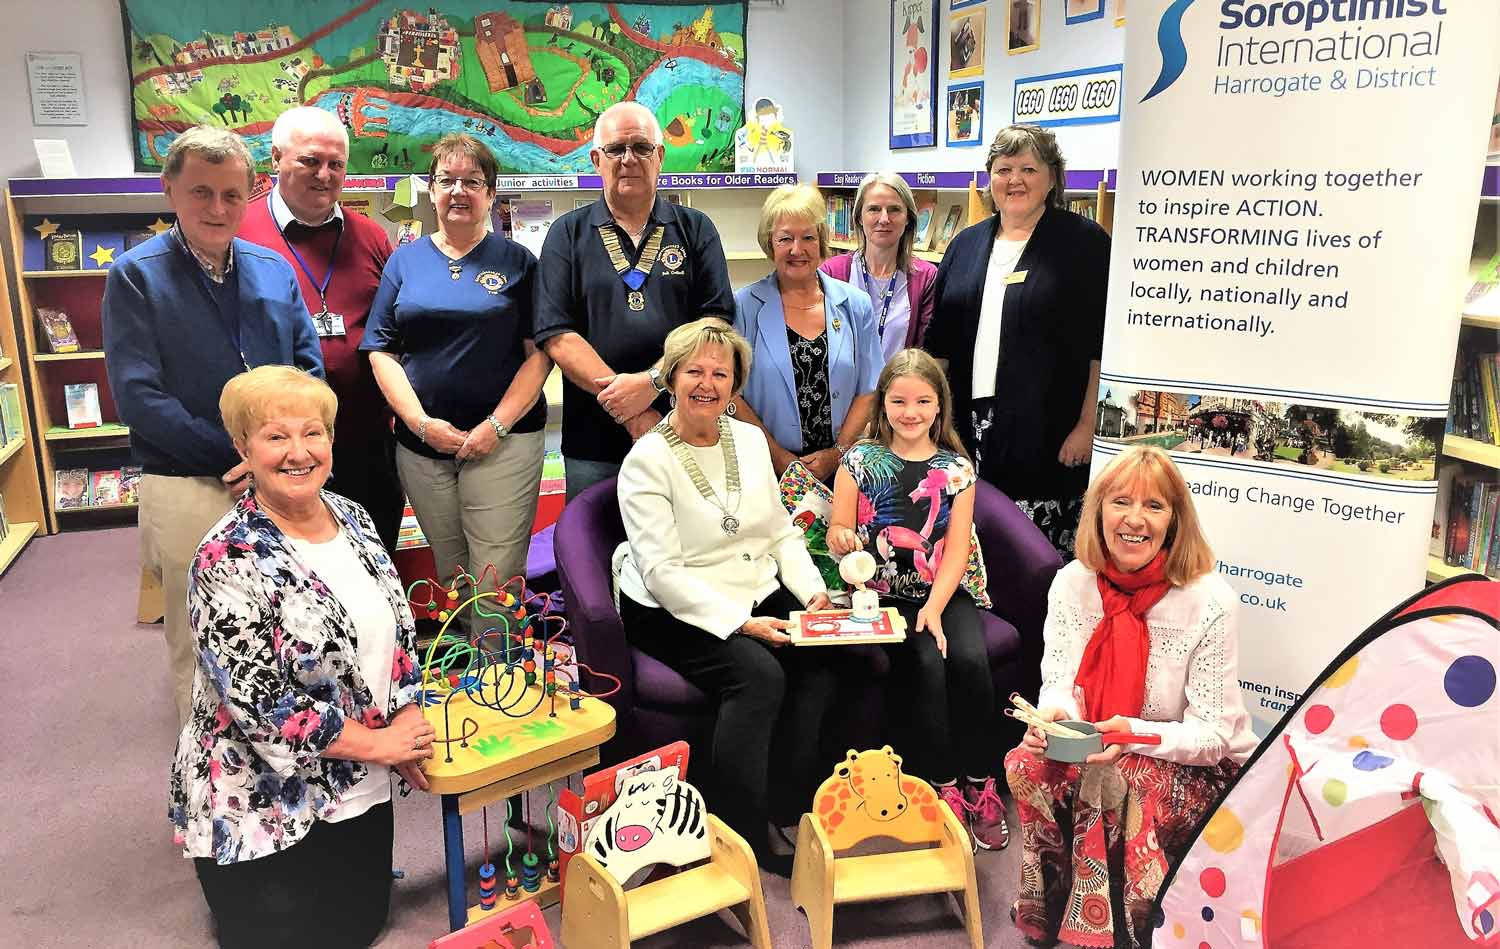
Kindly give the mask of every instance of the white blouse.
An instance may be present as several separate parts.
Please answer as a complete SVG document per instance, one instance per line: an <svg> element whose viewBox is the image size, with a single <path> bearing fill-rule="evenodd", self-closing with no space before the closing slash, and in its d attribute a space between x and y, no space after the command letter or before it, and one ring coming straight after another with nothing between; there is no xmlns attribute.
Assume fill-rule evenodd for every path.
<svg viewBox="0 0 1500 949"><path fill-rule="evenodd" d="M1126 750L1183 764L1211 766L1226 758L1242 764L1258 745L1237 679L1236 596L1226 581L1212 572L1181 587L1174 587L1145 615L1150 638L1142 717L1129 719L1132 731L1161 735L1161 745L1126 745ZM1049 592L1042 664L1042 687L1037 706L1063 708L1071 719L1081 719L1081 705L1073 696L1074 680L1088 642L1104 613L1095 573L1074 560L1058 572Z"/></svg>
<svg viewBox="0 0 1500 949"><path fill-rule="evenodd" d="M737 508L731 500L729 510L741 522L736 535L727 535L720 526L725 512L702 496L662 435L654 431L639 439L625 458L618 479L618 496L627 539L616 551L620 592L643 605L665 608L678 619L725 640L753 615L751 609L783 583L803 604L827 588L783 504L764 432L748 423L729 420L741 472L742 492ZM721 502L725 500L726 478L721 446L688 447Z"/></svg>

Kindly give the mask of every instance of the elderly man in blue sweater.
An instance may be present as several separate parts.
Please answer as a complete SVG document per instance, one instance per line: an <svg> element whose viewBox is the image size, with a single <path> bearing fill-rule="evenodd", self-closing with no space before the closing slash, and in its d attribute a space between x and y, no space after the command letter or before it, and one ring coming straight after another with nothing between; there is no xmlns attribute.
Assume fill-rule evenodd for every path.
<svg viewBox="0 0 1500 949"><path fill-rule="evenodd" d="M254 164L243 140L226 130L201 125L185 132L172 143L164 164L162 187L177 220L172 228L128 251L111 266L106 282L102 322L108 377L121 418L130 428L133 459L142 466L139 517L143 562L159 577L165 600L164 624L179 724L188 719L196 657L187 610L188 569L203 537L249 485L248 473L219 419L218 400L224 384L240 371L266 364L292 365L323 376L319 340L290 265L279 255L235 237L253 188Z"/></svg>

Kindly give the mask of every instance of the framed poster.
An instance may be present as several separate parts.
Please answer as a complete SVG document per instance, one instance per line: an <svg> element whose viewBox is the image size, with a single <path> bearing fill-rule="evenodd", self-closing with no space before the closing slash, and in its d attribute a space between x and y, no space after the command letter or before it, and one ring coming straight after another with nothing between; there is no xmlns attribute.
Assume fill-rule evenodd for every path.
<svg viewBox="0 0 1500 949"><path fill-rule="evenodd" d="M1071 25L1104 18L1105 0L1065 0L1065 24Z"/></svg>
<svg viewBox="0 0 1500 949"><path fill-rule="evenodd" d="M983 144L983 80L966 83L948 85L947 91L947 135L946 144L951 147L969 147Z"/></svg>
<svg viewBox="0 0 1500 949"><path fill-rule="evenodd" d="M1007 0L1007 53L1012 55L1030 52L1039 48L1041 9L1040 0Z"/></svg>
<svg viewBox="0 0 1500 949"><path fill-rule="evenodd" d="M937 52L936 40L939 0L892 0L890 32L890 79L889 148L896 149L932 146L936 144Z"/></svg>
<svg viewBox="0 0 1500 949"><path fill-rule="evenodd" d="M1114 26L1119 27L1124 26L1126 21L1125 6L1125 0L1113 0L1114 6Z"/></svg>
<svg viewBox="0 0 1500 949"><path fill-rule="evenodd" d="M984 6L975 9L951 13L949 27L949 78L977 77L983 74L986 18Z"/></svg>

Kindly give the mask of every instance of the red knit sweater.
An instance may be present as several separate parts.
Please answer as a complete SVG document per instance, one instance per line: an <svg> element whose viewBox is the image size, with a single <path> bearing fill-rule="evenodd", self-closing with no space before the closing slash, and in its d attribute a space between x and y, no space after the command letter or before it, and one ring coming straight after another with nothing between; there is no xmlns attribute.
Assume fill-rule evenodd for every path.
<svg viewBox="0 0 1500 949"><path fill-rule="evenodd" d="M359 351L368 313L386 262L392 251L388 236L379 225L362 214L343 209L343 235L338 239L335 271L327 292L327 308L344 317L345 335L320 338L327 380L340 400L335 429L340 441L348 443L373 434L388 424L389 412L373 377L367 356ZM310 277L290 251L270 212L268 191L248 206L238 236L280 254L293 267L311 315L323 309L313 276L320 282L326 275L338 228L331 226L312 232L291 225L289 238L312 273Z"/></svg>

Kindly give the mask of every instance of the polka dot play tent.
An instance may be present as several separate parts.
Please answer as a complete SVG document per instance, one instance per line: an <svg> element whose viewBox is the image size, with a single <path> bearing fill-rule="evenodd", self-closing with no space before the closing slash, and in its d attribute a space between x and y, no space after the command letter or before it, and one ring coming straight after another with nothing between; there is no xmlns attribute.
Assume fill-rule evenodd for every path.
<svg viewBox="0 0 1500 949"><path fill-rule="evenodd" d="M1250 946L1284 949L1350 949L1500 946L1500 693L1500 583L1468 575L1428 589L1379 620L1338 656L1262 743L1160 891L1152 945L1159 949L1229 949Z"/></svg>

